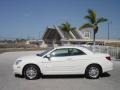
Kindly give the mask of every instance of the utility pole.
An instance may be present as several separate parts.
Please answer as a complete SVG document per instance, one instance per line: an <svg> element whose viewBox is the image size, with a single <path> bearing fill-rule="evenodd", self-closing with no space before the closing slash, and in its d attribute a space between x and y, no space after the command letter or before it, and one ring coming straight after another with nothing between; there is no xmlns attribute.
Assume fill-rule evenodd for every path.
<svg viewBox="0 0 120 90"><path fill-rule="evenodd" d="M112 22L108 22L108 41L110 38L110 24L112 24Z"/></svg>
<svg viewBox="0 0 120 90"><path fill-rule="evenodd" d="M39 41L41 38L41 32L39 32Z"/></svg>

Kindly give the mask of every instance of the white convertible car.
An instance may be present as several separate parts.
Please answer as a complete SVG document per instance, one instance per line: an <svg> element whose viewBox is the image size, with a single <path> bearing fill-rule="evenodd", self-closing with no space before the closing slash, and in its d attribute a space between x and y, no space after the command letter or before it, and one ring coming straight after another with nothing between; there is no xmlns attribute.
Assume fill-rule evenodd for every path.
<svg viewBox="0 0 120 90"><path fill-rule="evenodd" d="M110 55L106 54L98 53L94 53L87 49L82 47L70 46L67 47L63 46L64 47L59 47L54 49L45 51L39 54L28 56L22 57L17 59L14 64L13 67L14 72L15 76L17 74L22 75L27 79L35 79L39 78L42 75L57 75L80 74L86 74L84 75L88 78L95 79L99 78L100 74L104 73L105 72L109 71L113 69L113 65L111 60Z"/></svg>

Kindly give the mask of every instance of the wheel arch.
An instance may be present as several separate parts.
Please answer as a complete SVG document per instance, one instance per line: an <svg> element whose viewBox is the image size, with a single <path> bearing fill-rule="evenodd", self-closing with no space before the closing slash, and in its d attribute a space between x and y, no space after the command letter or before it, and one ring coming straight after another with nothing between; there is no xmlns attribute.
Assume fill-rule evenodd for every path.
<svg viewBox="0 0 120 90"><path fill-rule="evenodd" d="M99 67L101 72L99 73L103 73L103 69L101 65L97 63L92 63L88 65L87 66L85 70L85 74L86 72L86 71L88 68L89 67L92 65L95 65Z"/></svg>
<svg viewBox="0 0 120 90"><path fill-rule="evenodd" d="M28 63L30 64L26 64L23 68L22 70L22 74L24 77L24 72L25 68L29 65L35 65L38 69L41 74L41 70L40 67L36 64L32 63Z"/></svg>

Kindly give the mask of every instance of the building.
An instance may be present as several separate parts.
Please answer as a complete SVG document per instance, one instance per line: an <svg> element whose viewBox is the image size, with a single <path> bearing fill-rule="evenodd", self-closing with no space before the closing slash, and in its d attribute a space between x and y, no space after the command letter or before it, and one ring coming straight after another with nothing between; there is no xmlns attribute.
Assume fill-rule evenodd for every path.
<svg viewBox="0 0 120 90"><path fill-rule="evenodd" d="M76 30L72 30L68 32L62 30L58 27L57 26L53 26L51 27L47 27L43 34L42 39L43 40L30 40L26 41L26 45L35 45L35 46L43 48L56 46L67 45L74 45L89 44L93 44L93 39L91 37L91 33L89 29L83 30L82 31ZM116 47L120 46L120 40L110 40L100 39L96 39L96 41L95 41L97 45L101 45L114 46L118 46Z"/></svg>
<svg viewBox="0 0 120 90"><path fill-rule="evenodd" d="M56 26L52 26L54 27L47 27L44 33L42 38L44 42L44 44L46 44L48 46L53 46L53 45L57 46L69 44L83 44L88 43L88 40L90 44L92 41L90 38L90 32L88 30L83 32L81 32L78 30L72 30L68 32L62 30L58 27Z"/></svg>

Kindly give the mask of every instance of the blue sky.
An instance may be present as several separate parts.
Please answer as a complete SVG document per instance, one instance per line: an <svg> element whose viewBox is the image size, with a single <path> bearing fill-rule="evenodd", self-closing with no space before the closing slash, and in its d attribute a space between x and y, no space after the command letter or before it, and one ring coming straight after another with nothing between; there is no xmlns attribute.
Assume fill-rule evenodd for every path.
<svg viewBox="0 0 120 90"><path fill-rule="evenodd" d="M110 22L112 22L110 25L110 38L115 39L116 39L120 38L120 18L119 20L120 12L120 0L0 0L0 37L15 38L19 37L20 38L29 38L27 37L35 38L39 38L39 32L41 36L42 34L45 30L47 26L58 25L66 21L70 22L72 25L78 28L84 23L87 22L84 18L85 15L87 15L87 11L89 8L92 9L96 10L98 16L103 16L109 19ZM97 34L97 38L107 38L107 32L108 28L107 25L107 21L106 23L100 24L99 32Z"/></svg>

